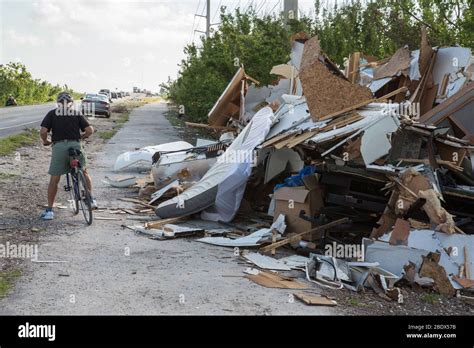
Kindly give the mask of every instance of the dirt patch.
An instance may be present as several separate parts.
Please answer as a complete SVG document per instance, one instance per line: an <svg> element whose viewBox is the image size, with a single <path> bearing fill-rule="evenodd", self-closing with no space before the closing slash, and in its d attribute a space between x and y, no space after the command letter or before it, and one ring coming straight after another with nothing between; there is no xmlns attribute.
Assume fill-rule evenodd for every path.
<svg viewBox="0 0 474 348"><path fill-rule="evenodd" d="M169 106L168 112L165 113L165 116L170 123L175 127L181 139L193 145L195 145L198 138L214 140L219 140L220 132L205 129L188 127L186 123L188 120L186 116L179 116L178 109L176 106L170 105Z"/></svg>
<svg viewBox="0 0 474 348"><path fill-rule="evenodd" d="M454 297L450 298L428 291L411 289L406 287L402 287L403 303L400 304L395 301L388 301L381 298L369 289L362 293L355 293L346 289L338 290L323 290L322 293L328 296L333 297L337 300L339 309L345 314L350 315L421 315L432 316L437 315L441 316L458 315L474 315L474 307L460 301Z"/></svg>

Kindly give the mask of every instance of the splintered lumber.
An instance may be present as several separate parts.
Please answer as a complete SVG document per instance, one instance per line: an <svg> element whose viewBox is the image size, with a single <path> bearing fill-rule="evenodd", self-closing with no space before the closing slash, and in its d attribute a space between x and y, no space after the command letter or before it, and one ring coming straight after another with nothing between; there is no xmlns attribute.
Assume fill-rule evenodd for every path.
<svg viewBox="0 0 474 348"><path fill-rule="evenodd" d="M209 129L227 131L236 131L236 128L227 127L223 126L213 126L205 124L195 123L189 122L185 122L186 126L194 128L198 128Z"/></svg>
<svg viewBox="0 0 474 348"><path fill-rule="evenodd" d="M178 217L174 218L164 219L162 220L145 223L146 230L147 229L158 229L168 224L172 224L176 222L185 218L186 217Z"/></svg>
<svg viewBox="0 0 474 348"><path fill-rule="evenodd" d="M341 110L325 116L318 119L318 121L327 120L325 119L335 118L348 112L358 109L367 105L371 103L378 102L380 102L397 95L401 93L405 92L409 89L406 87L402 87L380 98L367 100Z"/></svg>
<svg viewBox="0 0 474 348"><path fill-rule="evenodd" d="M295 297L303 302L308 305L319 306L336 306L337 302L336 301L331 299L326 296L301 293L296 293L298 294L294 294Z"/></svg>
<svg viewBox="0 0 474 348"><path fill-rule="evenodd" d="M472 279L471 276L470 261L467 247L465 246L464 245L464 250L465 264L465 268L466 278L468 279Z"/></svg>
<svg viewBox="0 0 474 348"><path fill-rule="evenodd" d="M268 140L261 145L262 148L265 148L284 139L286 139L294 135L294 132L287 132L289 133L284 133L276 136Z"/></svg>
<svg viewBox="0 0 474 348"><path fill-rule="evenodd" d="M151 209L155 209L156 207L147 203L144 202L138 199L128 198L119 198L120 201L128 202L133 203L135 203Z"/></svg>
<svg viewBox="0 0 474 348"><path fill-rule="evenodd" d="M94 219L97 220L113 221L117 221L121 220L121 218L105 217L95 216Z"/></svg>
<svg viewBox="0 0 474 348"><path fill-rule="evenodd" d="M297 281L291 278L281 276L281 275L271 273L269 272L261 271L257 274L248 274L244 277L262 286L269 288L292 289L309 289L308 285Z"/></svg>
<svg viewBox="0 0 474 348"><path fill-rule="evenodd" d="M290 237L272 244L266 246L260 249L263 252L267 252L280 247L299 240L304 236L310 233L312 233L325 230L339 225L350 221L349 218L343 218L315 228L302 232Z"/></svg>
<svg viewBox="0 0 474 348"><path fill-rule="evenodd" d="M464 168L456 164L456 162L447 161L438 159L436 160L438 164L447 166L456 171L463 172ZM429 160L427 159L401 159L398 161L402 162L411 163L418 163L429 164Z"/></svg>

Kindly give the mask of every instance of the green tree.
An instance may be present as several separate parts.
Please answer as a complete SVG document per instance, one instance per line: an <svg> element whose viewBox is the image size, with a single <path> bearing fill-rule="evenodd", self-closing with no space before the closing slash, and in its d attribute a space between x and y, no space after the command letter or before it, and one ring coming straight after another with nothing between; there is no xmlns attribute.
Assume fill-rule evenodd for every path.
<svg viewBox="0 0 474 348"><path fill-rule="evenodd" d="M47 102L55 100L58 93L62 91L68 91L78 98L80 94L68 88L67 85L63 86L56 85L54 86L47 82L37 79L33 79L31 73L27 70L26 66L20 63L11 62L4 65L0 65L0 102L3 104L11 93L13 95L19 104L30 104Z"/></svg>

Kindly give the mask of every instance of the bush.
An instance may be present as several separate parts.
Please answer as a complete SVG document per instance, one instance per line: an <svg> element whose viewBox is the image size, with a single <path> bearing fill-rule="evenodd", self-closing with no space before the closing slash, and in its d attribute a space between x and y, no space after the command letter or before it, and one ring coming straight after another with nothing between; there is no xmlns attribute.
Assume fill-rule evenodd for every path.
<svg viewBox="0 0 474 348"><path fill-rule="evenodd" d="M81 94L73 91L66 86L68 85L62 86L56 85L54 86L47 82L38 79L34 79L23 64L11 62L5 65L0 65L0 104L2 107L11 93L14 96L18 104L31 104L55 101L58 94L62 91L67 91L71 93L73 97L79 99Z"/></svg>

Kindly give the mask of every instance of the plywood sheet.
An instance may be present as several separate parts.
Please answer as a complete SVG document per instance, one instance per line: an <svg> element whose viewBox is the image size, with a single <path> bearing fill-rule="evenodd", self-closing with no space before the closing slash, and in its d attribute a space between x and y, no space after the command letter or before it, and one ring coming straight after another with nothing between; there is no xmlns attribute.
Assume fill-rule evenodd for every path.
<svg viewBox="0 0 474 348"><path fill-rule="evenodd" d="M232 106L231 102L240 94L241 86L241 81L246 78L244 68L239 68L239 69L232 79L223 93L219 98L211 110L208 115L209 119L209 125L214 126L224 126L227 124L228 120L235 112L235 108L239 109L237 106Z"/></svg>
<svg viewBox="0 0 474 348"><path fill-rule="evenodd" d="M290 278L285 278L273 273L265 272L261 272L256 275L246 275L245 277L250 280L262 286L270 288L296 289L306 289L310 288L306 285Z"/></svg>
<svg viewBox="0 0 474 348"><path fill-rule="evenodd" d="M294 294L295 297L308 305L321 306L336 306L337 302L325 296L319 295L308 294L302 293L297 293L299 294Z"/></svg>
<svg viewBox="0 0 474 348"><path fill-rule="evenodd" d="M385 64L378 68L374 72L374 80L376 80L397 75L400 72L406 70L411 67L410 66L411 59L410 55L410 51L408 48L402 47L393 55L390 59L387 64Z"/></svg>
<svg viewBox="0 0 474 348"><path fill-rule="evenodd" d="M374 80L382 79L382 78L395 76L400 72L409 69L411 60L410 52L408 48L401 48L395 52L395 53L387 63L378 68L374 72Z"/></svg>
<svg viewBox="0 0 474 348"><path fill-rule="evenodd" d="M300 77L303 87L303 91L306 97L311 116L313 120L318 120L325 116L342 110L358 103L363 100L369 100L373 98L370 89L351 83L342 77L336 76L334 72L328 69L326 63L331 66L327 58L322 52L320 47L318 38L315 37L306 42L301 65L300 73Z"/></svg>

